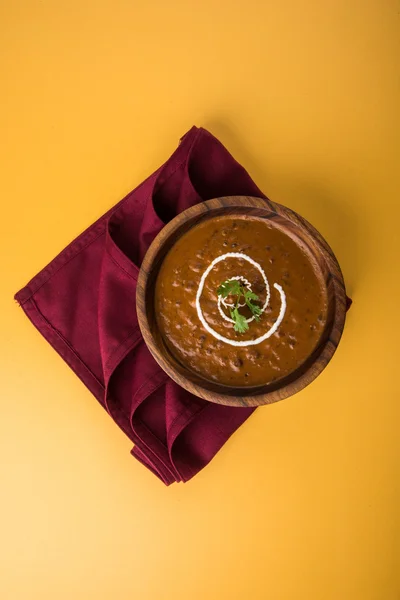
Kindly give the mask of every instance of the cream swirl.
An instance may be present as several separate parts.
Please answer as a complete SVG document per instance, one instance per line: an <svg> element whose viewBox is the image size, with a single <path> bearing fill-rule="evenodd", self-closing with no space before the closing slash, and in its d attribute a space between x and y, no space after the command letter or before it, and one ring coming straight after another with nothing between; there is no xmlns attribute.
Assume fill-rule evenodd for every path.
<svg viewBox="0 0 400 600"><path fill-rule="evenodd" d="M279 327L284 317L286 310L286 296L280 284L274 283L273 286L280 294L281 304L279 314L275 322L267 332L255 339L239 341L227 338L221 335L208 324L201 309L200 300L206 279L213 268L219 263L229 258L235 258L242 259L248 262L259 271L263 279L266 291L266 299L261 309L262 314L269 304L270 296L270 288L268 279L261 265L245 254L241 253L226 253L213 260L204 272L201 277L196 296L196 306L197 314L202 324L206 330L218 340L233 346L242 347L256 345L264 341L273 335ZM234 321L225 314L221 305L228 307L233 306L219 295L218 298L218 309L222 317L227 321L233 323ZM251 285L245 277L239 275L229 279L241 280L251 291ZM245 320L249 323L254 320L254 316Z"/></svg>

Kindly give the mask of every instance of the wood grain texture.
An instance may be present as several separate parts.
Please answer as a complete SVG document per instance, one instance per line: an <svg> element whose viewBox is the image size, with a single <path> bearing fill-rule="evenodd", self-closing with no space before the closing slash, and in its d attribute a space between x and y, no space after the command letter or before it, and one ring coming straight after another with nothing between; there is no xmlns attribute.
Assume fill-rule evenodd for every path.
<svg viewBox="0 0 400 600"><path fill-rule="evenodd" d="M137 309L140 328L145 342L156 361L169 376L181 386L197 396L216 403L235 406L256 406L276 402L294 394L310 384L328 364L338 345L343 331L346 314L346 296L344 282L340 267L330 247L316 229L297 213L283 206L268 200L245 196L231 196L210 200L196 205L181 213L164 227L151 245L143 261L139 275L137 289ZM305 249L318 264L322 272L327 291L328 311L326 326L319 344L306 362L285 378L273 383L251 388L242 388L224 386L204 379L181 364L167 349L157 326L154 309L154 295L156 279L164 257L179 237L200 221L224 214L254 216L271 220Z"/></svg>

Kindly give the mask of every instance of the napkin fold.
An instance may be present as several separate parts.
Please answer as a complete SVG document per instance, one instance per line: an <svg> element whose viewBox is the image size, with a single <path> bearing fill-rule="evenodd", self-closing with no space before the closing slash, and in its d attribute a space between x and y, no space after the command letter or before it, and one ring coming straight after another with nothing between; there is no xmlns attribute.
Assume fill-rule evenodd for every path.
<svg viewBox="0 0 400 600"><path fill-rule="evenodd" d="M150 244L165 224L180 212L199 202L220 196L243 195L265 197L244 169L214 136L204 129L193 127L181 140L177 149L166 163L66 247L58 256L14 296L30 320L84 383L134 444L132 454L167 485L175 481L187 481L206 465L234 432L253 412L253 408L230 407L209 403L185 391L167 376L154 360L141 337L135 307L136 283L141 262Z"/></svg>

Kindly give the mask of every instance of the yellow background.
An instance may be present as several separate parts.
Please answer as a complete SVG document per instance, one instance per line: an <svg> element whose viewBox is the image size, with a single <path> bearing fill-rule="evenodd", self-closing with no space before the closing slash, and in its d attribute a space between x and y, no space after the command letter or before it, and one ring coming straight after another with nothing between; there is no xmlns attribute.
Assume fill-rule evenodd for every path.
<svg viewBox="0 0 400 600"><path fill-rule="evenodd" d="M399 128L400 4L393 0L157 0L0 0L1 104L1 194L0 359L1 381L0 460L0 599L7 600L394 600L400 599L399 394ZM167 488L129 455L130 444L76 377L28 321L11 296L73 238L162 163L192 124L203 125L216 134L271 198L300 212L324 234L338 256L354 303L340 347L329 367L311 386L293 398L258 410L192 482Z"/></svg>

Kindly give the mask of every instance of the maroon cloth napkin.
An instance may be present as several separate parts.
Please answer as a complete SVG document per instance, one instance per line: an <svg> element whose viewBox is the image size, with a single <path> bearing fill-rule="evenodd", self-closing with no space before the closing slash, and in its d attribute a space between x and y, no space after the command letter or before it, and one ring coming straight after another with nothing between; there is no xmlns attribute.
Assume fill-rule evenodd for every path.
<svg viewBox="0 0 400 600"><path fill-rule="evenodd" d="M178 148L165 164L77 238L15 296L30 320L80 378L134 444L132 454L166 484L176 481L187 481L208 463L231 435L250 415L254 409L230 407L209 403L183 390L164 373L152 357L141 337L135 307L136 282L141 262L149 245L165 224L183 210L201 201L225 195L248 195L265 197L244 170L217 139L204 129L193 127L182 139Z"/></svg>

